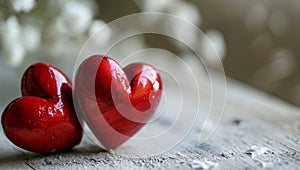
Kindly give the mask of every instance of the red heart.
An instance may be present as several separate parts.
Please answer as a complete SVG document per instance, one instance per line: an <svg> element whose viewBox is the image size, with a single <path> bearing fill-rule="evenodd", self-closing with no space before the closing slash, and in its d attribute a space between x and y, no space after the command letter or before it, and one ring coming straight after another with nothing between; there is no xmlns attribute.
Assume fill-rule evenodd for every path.
<svg viewBox="0 0 300 170"><path fill-rule="evenodd" d="M82 129L74 110L72 96L72 86L70 80L60 70L53 66L42 63L37 63L30 66L23 75L21 87L22 95L24 96L13 101L7 106L2 115L2 125L5 133L9 140L21 148L34 152L47 153L64 150L72 147L80 142L82 135Z"/></svg>
<svg viewBox="0 0 300 170"><path fill-rule="evenodd" d="M114 149L116 148L127 140L142 128L145 123L152 117L159 103L162 89L162 84L160 76L155 68L147 64L137 63L131 64L122 69L118 63L112 59L101 55L96 55L88 58L81 64L77 72L75 80L75 95L81 115L100 142L108 149Z"/></svg>

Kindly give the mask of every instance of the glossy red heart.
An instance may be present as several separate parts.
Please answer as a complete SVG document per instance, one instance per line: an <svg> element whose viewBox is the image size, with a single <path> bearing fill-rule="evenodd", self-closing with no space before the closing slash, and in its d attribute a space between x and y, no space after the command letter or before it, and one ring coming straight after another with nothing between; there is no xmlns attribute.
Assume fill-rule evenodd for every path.
<svg viewBox="0 0 300 170"><path fill-rule="evenodd" d="M117 62L110 58L100 55L96 55L88 58L80 65L75 78L75 96L81 115L100 142L108 149L115 149L131 137L142 128L145 124L153 115L159 103L162 89L162 84L160 76L157 70L153 67L149 65L141 63L134 63L127 66L123 70Z"/></svg>
<svg viewBox="0 0 300 170"><path fill-rule="evenodd" d="M80 142L82 135L82 129L77 117L73 106L72 93L72 86L70 80L57 67L43 63L37 63L30 66L25 72L22 78L21 90L23 97L17 99L13 101L7 106L2 115L2 125L7 138L13 143L21 148L34 152L47 153L69 149Z"/></svg>

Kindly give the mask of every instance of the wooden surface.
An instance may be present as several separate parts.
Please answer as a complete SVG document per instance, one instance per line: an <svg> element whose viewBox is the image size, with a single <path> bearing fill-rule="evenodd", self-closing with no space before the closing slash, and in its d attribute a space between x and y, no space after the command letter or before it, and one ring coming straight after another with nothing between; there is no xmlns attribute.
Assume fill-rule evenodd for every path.
<svg viewBox="0 0 300 170"><path fill-rule="evenodd" d="M204 143L200 143L195 136L199 136L200 128L195 128L185 140L173 149L161 155L148 158L132 158L120 156L102 150L86 138L82 141L81 145L75 148L71 151L49 155L45 155L35 154L23 151L12 145L1 131L0 146L0 169L7 169L94 169L146 169L150 168L157 169L189 169L199 167L197 163L207 160L217 164L214 169L300 169L300 109L276 98L237 82L233 80L228 80L227 99L225 110L222 120L218 128L208 141ZM251 149L254 145L258 148L266 148L263 152L255 156ZM204 103L208 103L205 98L201 100Z"/></svg>

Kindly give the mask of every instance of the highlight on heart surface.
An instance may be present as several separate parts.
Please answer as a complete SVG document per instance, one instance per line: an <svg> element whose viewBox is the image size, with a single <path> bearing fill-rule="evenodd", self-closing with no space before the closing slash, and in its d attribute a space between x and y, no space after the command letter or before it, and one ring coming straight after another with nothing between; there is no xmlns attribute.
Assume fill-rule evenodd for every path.
<svg viewBox="0 0 300 170"><path fill-rule="evenodd" d="M14 100L7 106L3 112L1 121L4 132L9 140L16 145L21 148L29 151L41 153L51 153L69 149L80 143L82 136L82 128L74 110L72 96L72 85L70 80L64 73L54 66L44 63L34 63L25 72L22 78L21 87L22 97Z"/></svg>
<svg viewBox="0 0 300 170"><path fill-rule="evenodd" d="M75 79L75 86L74 91L75 99L79 112L78 114L81 119L82 117L91 130L106 149L115 149L126 141L141 129L153 115L160 101L162 88L162 82L159 73L153 66L142 63L133 63L123 68L114 60L104 55L94 55L82 62L77 71Z"/></svg>

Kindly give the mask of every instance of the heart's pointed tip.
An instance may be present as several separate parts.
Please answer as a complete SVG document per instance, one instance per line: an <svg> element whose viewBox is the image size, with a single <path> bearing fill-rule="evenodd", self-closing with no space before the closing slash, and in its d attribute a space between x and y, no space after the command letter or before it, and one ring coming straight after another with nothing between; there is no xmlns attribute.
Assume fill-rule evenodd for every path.
<svg viewBox="0 0 300 170"><path fill-rule="evenodd" d="M106 150L109 152L114 153L114 151L120 146L109 146L111 147L106 147Z"/></svg>
<svg viewBox="0 0 300 170"><path fill-rule="evenodd" d="M113 151L117 149L124 143L126 142L124 141L122 142L118 141L116 142L112 142L104 144L103 145L107 151Z"/></svg>
<svg viewBox="0 0 300 170"><path fill-rule="evenodd" d="M101 136L104 138L99 139L99 142L100 140L102 146L107 150L109 151L110 150L114 151L121 147L130 140L131 136L125 136L124 134L120 134L116 135L116 134L110 138L110 140L106 138L105 137L107 136Z"/></svg>

